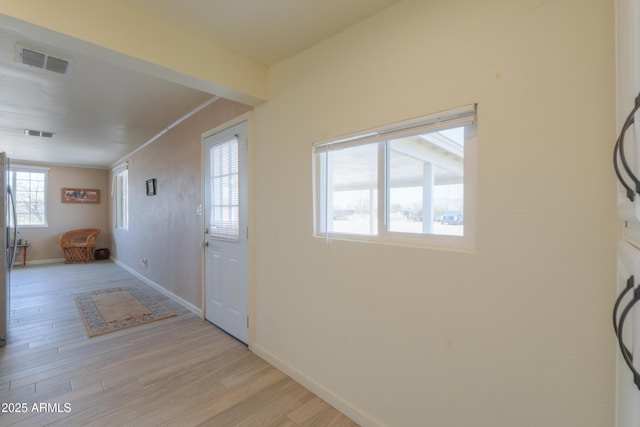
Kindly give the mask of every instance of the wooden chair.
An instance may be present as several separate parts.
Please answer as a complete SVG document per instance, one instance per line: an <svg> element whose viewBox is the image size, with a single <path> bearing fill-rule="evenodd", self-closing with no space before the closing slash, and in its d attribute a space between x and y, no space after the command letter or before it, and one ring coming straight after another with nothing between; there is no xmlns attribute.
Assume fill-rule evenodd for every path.
<svg viewBox="0 0 640 427"><path fill-rule="evenodd" d="M94 261L94 251L96 244L96 236L100 233L100 229L94 228L87 228L85 229L79 229L68 231L62 234L59 239L60 245L63 250L65 258L65 263L88 263Z"/></svg>

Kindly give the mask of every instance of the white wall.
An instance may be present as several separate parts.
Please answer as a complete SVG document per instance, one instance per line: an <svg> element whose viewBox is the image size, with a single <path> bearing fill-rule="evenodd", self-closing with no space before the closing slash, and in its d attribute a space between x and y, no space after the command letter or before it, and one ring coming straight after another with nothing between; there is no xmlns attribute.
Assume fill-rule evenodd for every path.
<svg viewBox="0 0 640 427"><path fill-rule="evenodd" d="M270 101L255 110L254 179L256 330L254 350L305 383L364 425L415 426L565 426L598 427L614 424L614 342L609 315L615 288L615 183L610 161L615 136L613 2L606 0L460 0L406 1L270 69ZM337 241L329 243L312 237L311 142L475 102L478 103L478 174L477 243L474 254Z"/></svg>

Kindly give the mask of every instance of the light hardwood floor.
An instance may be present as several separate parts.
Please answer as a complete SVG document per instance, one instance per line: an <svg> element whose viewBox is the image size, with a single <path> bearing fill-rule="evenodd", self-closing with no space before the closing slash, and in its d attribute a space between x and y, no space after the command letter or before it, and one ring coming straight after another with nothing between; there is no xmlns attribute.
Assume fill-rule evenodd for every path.
<svg viewBox="0 0 640 427"><path fill-rule="evenodd" d="M103 261L85 265L58 264L14 269L12 273L10 323L7 346L0 350L0 405L0 426L39 426L43 425L84 426L357 426L352 421L316 396L252 353L242 344L193 314L111 262ZM138 286L176 313L176 317L88 339L72 295L77 292L128 285Z"/></svg>

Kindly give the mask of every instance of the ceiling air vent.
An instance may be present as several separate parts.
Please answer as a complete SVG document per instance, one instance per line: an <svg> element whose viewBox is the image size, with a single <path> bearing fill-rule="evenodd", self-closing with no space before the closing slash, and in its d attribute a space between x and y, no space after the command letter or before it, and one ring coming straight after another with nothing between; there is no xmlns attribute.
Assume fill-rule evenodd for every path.
<svg viewBox="0 0 640 427"><path fill-rule="evenodd" d="M25 135L29 136L33 136L47 138L51 138L55 135L54 134L53 132L41 131L37 130L25 129L24 131Z"/></svg>
<svg viewBox="0 0 640 427"><path fill-rule="evenodd" d="M35 51L18 45L17 48L17 61L30 66L62 74L68 74L71 68L72 63L67 60L51 56L47 54Z"/></svg>
<svg viewBox="0 0 640 427"><path fill-rule="evenodd" d="M36 52L24 49L20 49L20 54L21 62L25 64L39 68L44 68L46 59L46 55Z"/></svg>

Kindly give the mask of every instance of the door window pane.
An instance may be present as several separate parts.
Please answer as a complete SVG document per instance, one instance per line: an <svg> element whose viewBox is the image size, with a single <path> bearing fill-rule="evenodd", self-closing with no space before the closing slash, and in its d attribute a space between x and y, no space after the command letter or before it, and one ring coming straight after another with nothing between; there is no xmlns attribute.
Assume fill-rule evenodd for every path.
<svg viewBox="0 0 640 427"><path fill-rule="evenodd" d="M210 147L209 152L211 191L210 198L211 202L209 224L209 233L214 237L237 240L239 236L239 176L238 139L235 137Z"/></svg>

